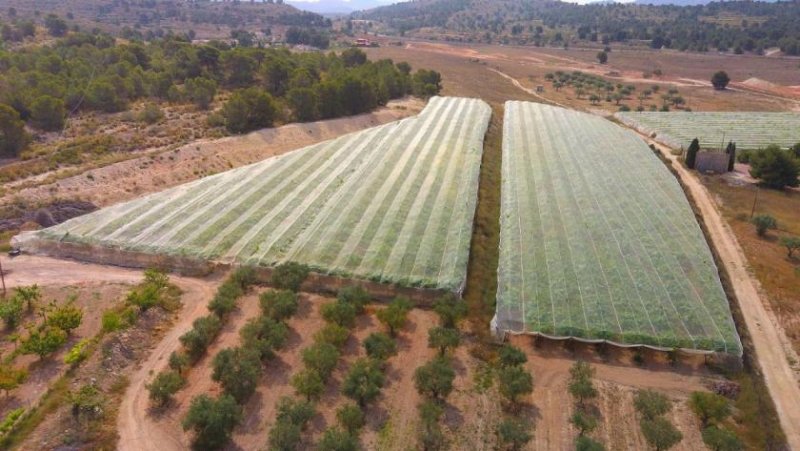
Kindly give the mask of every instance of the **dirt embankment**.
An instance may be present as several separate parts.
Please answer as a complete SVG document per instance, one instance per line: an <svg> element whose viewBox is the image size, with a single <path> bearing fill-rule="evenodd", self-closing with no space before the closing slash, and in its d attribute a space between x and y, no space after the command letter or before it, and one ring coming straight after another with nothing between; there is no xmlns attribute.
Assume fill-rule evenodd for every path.
<svg viewBox="0 0 800 451"><path fill-rule="evenodd" d="M409 99L389 102L386 107L367 114L316 122L291 124L276 128L261 130L244 135L194 142L171 151L143 152L141 157L123 161L49 183L41 184L32 180L24 180L7 184L5 194L0 199L0 206L22 201L32 204L46 203L52 199L77 199L90 202L101 207L149 193L158 191L205 176L248 164L346 134L404 118L418 113L425 104L420 99ZM46 177L37 176L40 181Z"/></svg>

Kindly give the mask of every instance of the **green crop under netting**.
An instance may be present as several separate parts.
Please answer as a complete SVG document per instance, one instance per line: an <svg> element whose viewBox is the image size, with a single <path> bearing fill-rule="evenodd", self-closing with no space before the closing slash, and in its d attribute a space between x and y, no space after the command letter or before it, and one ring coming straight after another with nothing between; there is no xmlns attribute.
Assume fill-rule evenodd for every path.
<svg viewBox="0 0 800 451"><path fill-rule="evenodd" d="M489 106L478 99L435 97L419 116L355 133L94 212L20 239L22 245L31 240L51 240L154 254L161 254L240 264L271 266L288 261L304 263L321 273L410 286L458 291L463 290L476 202L483 141L491 113Z"/></svg>
<svg viewBox="0 0 800 451"><path fill-rule="evenodd" d="M773 143L785 148L800 142L800 113L775 112L622 112L615 116L624 123L648 135L655 135L656 139L674 148L687 148L693 139L697 138L703 148L716 149L724 149L730 141L735 142L738 149L745 150L753 150L763 148Z"/></svg>
<svg viewBox="0 0 800 451"><path fill-rule="evenodd" d="M502 173L501 242L495 327L501 332L542 334L553 337L571 337L587 340L605 340L620 344L713 351L741 355L742 349L711 252L679 183L639 137L601 117L535 103L507 102L505 114Z"/></svg>

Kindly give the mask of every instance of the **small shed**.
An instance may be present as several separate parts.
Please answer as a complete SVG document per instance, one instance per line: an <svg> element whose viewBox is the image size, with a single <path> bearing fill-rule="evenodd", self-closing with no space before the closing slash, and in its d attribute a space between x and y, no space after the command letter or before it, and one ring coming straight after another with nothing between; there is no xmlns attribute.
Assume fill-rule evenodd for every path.
<svg viewBox="0 0 800 451"><path fill-rule="evenodd" d="M695 169L701 173L706 173L710 172L712 173L723 174L728 172L728 170L730 159L730 155L724 152L712 151L701 151L697 153L695 164Z"/></svg>

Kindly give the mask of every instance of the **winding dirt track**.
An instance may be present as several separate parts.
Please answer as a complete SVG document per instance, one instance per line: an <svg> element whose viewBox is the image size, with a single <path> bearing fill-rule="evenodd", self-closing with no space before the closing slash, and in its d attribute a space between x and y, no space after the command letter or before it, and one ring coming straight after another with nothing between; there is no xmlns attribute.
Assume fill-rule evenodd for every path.
<svg viewBox="0 0 800 451"><path fill-rule="evenodd" d="M712 196L694 174L689 171L681 164L673 164L685 185L689 190L701 212L712 240L729 275L746 325L753 342L756 358L763 373L766 384L776 407L781 424L791 449L800 451L800 387L796 376L789 364L787 356L791 354L789 343L773 313L767 308L768 300L762 299L760 285L749 273L746 258L732 231L721 216ZM674 163L678 157L672 155L669 148L647 138L648 142L655 144L664 156Z"/></svg>
<svg viewBox="0 0 800 451"><path fill-rule="evenodd" d="M215 292L218 281L172 276L170 280L182 289L184 306L178 321L152 351L136 372L130 375L129 384L121 405L117 422L119 437L118 450L180 450L185 448L170 429L158 427L157 420L147 414L149 403L148 394L145 385L152 375L165 367L170 353L179 347L178 337L187 331L195 319L207 313L206 305ZM9 261L4 259L4 268L7 272L6 283L9 288L36 283L40 285L80 285L88 283L106 282L135 284L143 280L142 271L109 266L103 266L36 256L24 255Z"/></svg>
<svg viewBox="0 0 800 451"><path fill-rule="evenodd" d="M208 313L207 304L214 294L217 284L205 280L173 277L173 281L184 290L183 302L184 306L178 321L151 352L147 358L129 378L129 384L121 404L117 420L118 439L117 450L158 451L181 450L187 447L176 434L169 427L159 427L159 421L147 413L150 404L148 391L145 386L152 376L167 366L169 355L180 346L179 337L189 330L194 320Z"/></svg>

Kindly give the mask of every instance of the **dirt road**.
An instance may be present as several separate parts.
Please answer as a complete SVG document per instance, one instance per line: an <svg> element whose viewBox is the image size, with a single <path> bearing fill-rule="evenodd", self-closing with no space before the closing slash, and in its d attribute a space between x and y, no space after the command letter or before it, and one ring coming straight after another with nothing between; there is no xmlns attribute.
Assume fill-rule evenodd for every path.
<svg viewBox="0 0 800 451"><path fill-rule="evenodd" d="M139 283L143 278L143 271L117 267L88 264L69 260L61 260L47 257L23 255L12 259L2 258L3 269L6 274L5 280L6 286L10 289L14 287L35 284L42 286L54 285L63 286L102 282L121 283Z"/></svg>
<svg viewBox="0 0 800 451"><path fill-rule="evenodd" d="M184 306L178 321L151 352L145 361L129 378L129 384L121 404L117 420L117 429L119 436L117 450L157 451L186 449L185 445L172 429L157 427L156 420L147 413L150 403L145 385L152 377L166 366L170 354L180 346L179 337L189 330L194 320L208 313L207 303L213 296L219 281L172 277L173 282L184 290L183 300Z"/></svg>
<svg viewBox="0 0 800 451"><path fill-rule="evenodd" d="M711 195L695 175L680 164L673 164L685 185L691 193L703 217L712 240L729 275L754 346L757 360L763 372L767 387L776 406L777 412L790 449L800 450L800 387L796 375L789 364L788 357L792 353L790 345L773 313L767 308L768 300L761 297L760 285L749 273L746 258L733 233L722 217ZM672 155L669 148L647 138L647 141L655 144L666 158L675 163L677 157Z"/></svg>

